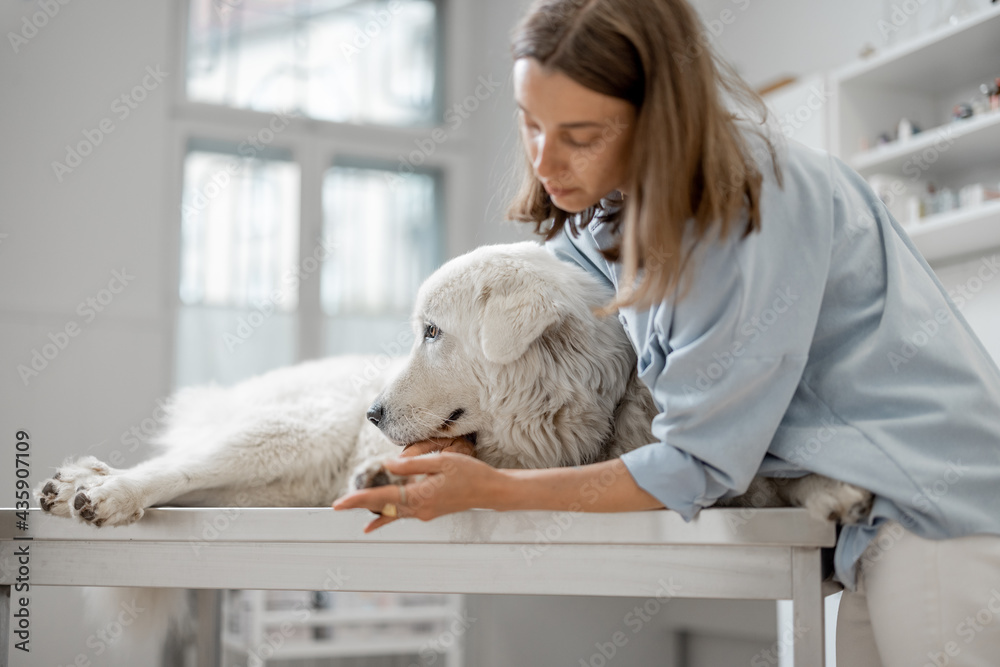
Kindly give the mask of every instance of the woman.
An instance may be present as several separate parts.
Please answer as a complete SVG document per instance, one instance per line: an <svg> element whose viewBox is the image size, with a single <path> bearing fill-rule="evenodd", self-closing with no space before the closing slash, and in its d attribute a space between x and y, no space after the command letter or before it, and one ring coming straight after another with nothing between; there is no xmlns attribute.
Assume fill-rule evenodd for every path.
<svg viewBox="0 0 1000 667"><path fill-rule="evenodd" d="M869 518L841 529L834 555L835 579L846 587L838 624L838 660L849 666L998 665L1000 646L1000 372L925 261L864 181L836 158L779 138L752 115L764 105L703 43L697 17L685 0L545 0L534 5L513 34L514 80L521 133L530 170L511 209L512 217L532 224L554 253L607 280L616 290L615 308L636 347L640 377L650 388L661 411L652 424L657 440L614 461L572 468L528 471L496 470L460 453L401 459L388 466L396 474L432 473L419 484L369 490L342 498L334 508L395 506L399 517L431 518L470 508L567 510L581 505L580 489L596 482L605 492L582 507L587 511L609 512L669 508L689 519L719 498L740 493L756 473L791 477L816 472L869 489L877 496ZM407 454L442 448L441 442L411 446ZM365 530L373 530L397 517L379 516Z"/></svg>

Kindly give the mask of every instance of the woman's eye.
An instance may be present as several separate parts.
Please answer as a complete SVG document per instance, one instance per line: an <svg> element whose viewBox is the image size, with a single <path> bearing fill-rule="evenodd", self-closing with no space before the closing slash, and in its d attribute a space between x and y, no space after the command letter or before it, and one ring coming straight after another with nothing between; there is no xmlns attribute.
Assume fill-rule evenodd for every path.
<svg viewBox="0 0 1000 667"><path fill-rule="evenodd" d="M567 137L566 140L569 145L575 148L586 148L592 145L592 141L579 142L570 137Z"/></svg>
<svg viewBox="0 0 1000 667"><path fill-rule="evenodd" d="M425 340L433 340L437 338L440 333L440 329L436 325L432 324L426 324L424 331L424 336Z"/></svg>

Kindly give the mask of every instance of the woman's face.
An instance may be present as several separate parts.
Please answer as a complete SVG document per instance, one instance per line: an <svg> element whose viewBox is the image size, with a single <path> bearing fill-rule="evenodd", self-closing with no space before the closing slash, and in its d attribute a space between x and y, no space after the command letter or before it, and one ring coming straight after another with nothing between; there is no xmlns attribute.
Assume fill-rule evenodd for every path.
<svg viewBox="0 0 1000 667"><path fill-rule="evenodd" d="M579 212L597 203L600 198L615 190L623 190L636 112L634 105L625 100L599 93L583 86L559 71L546 69L534 58L522 58L515 61L513 74L516 101L519 107L519 123L523 141L535 174L558 207L570 213Z"/></svg>

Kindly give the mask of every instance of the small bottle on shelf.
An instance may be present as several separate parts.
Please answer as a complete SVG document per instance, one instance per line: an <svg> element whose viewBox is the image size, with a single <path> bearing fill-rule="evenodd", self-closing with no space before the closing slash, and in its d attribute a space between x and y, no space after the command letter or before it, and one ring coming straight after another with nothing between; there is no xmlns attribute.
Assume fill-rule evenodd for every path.
<svg viewBox="0 0 1000 667"><path fill-rule="evenodd" d="M914 128L912 122L904 116L899 122L897 130L897 141L902 142L909 141L912 137L914 133Z"/></svg>
<svg viewBox="0 0 1000 667"><path fill-rule="evenodd" d="M970 0L951 0L939 15L938 20L935 27L939 28L950 25L955 25L976 13L978 10Z"/></svg>
<svg viewBox="0 0 1000 667"><path fill-rule="evenodd" d="M938 200L937 213L947 213L957 208L957 200L954 192L950 187L945 187L938 193Z"/></svg>

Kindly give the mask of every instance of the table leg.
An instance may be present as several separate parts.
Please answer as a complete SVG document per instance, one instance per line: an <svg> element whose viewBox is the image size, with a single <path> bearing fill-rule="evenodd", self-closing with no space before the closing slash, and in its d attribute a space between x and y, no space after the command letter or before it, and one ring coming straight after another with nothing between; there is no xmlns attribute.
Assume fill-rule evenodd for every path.
<svg viewBox="0 0 1000 667"><path fill-rule="evenodd" d="M7 665L9 660L10 629L10 613L11 585L0 585L0 665Z"/></svg>
<svg viewBox="0 0 1000 667"><path fill-rule="evenodd" d="M820 549L814 548L797 547L792 550L793 635L794 639L794 663L796 667L825 667L824 625L824 601L821 590L821 570Z"/></svg>
<svg viewBox="0 0 1000 667"><path fill-rule="evenodd" d="M221 663L221 623L222 591L213 589L197 589L197 617L198 621L197 636L197 667L219 667Z"/></svg>

